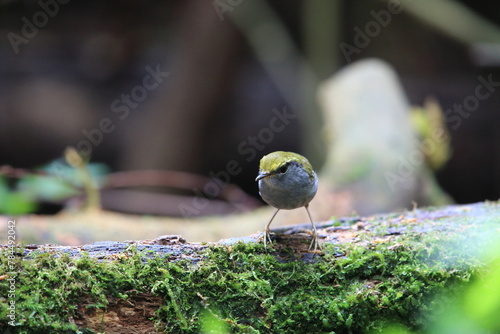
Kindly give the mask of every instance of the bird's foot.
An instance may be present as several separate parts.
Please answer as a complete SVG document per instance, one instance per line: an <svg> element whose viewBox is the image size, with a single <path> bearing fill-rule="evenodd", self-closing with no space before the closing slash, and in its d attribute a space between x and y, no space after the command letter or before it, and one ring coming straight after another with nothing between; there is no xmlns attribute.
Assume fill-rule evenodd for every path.
<svg viewBox="0 0 500 334"><path fill-rule="evenodd" d="M312 253L317 253L318 249L321 250L321 246L319 245L317 232L315 231L313 231L312 234L312 240L310 245L308 249L308 250L314 252Z"/></svg>
<svg viewBox="0 0 500 334"><path fill-rule="evenodd" d="M264 243L264 248L267 249L267 243L268 241L271 245L272 244L271 235L271 234L270 230L266 230L264 233L263 239Z"/></svg>

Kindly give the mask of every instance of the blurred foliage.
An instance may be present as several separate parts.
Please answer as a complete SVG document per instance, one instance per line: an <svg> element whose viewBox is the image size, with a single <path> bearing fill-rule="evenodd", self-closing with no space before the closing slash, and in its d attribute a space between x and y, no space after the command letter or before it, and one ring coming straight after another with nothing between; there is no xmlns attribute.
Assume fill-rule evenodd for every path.
<svg viewBox="0 0 500 334"><path fill-rule="evenodd" d="M230 333L228 326L220 317L217 313L212 310L208 308L201 314L200 322L201 324L201 334L221 334Z"/></svg>
<svg viewBox="0 0 500 334"><path fill-rule="evenodd" d="M434 98L427 98L424 103L424 107L416 107L412 108L410 116L413 125L420 139L419 147L425 155L427 164L431 169L436 170L440 169L447 163L451 156L450 137L448 130L444 121L445 117L439 104Z"/></svg>
<svg viewBox="0 0 500 334"><path fill-rule="evenodd" d="M431 322L423 333L434 334L452 333L457 334L473 334L500 333L500 245L495 245L487 250L483 256L485 261L489 263L489 270L483 275L475 278L461 294L452 297L446 289L434 300L436 307L431 312L435 314L435 321ZM405 334L418 333L409 331L406 327L398 324L394 324L387 327L382 333L387 334Z"/></svg>
<svg viewBox="0 0 500 334"><path fill-rule="evenodd" d="M86 182L85 178L79 170L70 166L61 159L59 159L33 172L27 171L19 179L14 186L9 186L6 177L0 176L0 214L20 215L34 212L38 208L37 203L42 202L63 202L64 200L81 194ZM106 165L98 163L91 163L86 166L93 181L98 187L102 187L105 183L107 174L109 174L109 169Z"/></svg>
<svg viewBox="0 0 500 334"><path fill-rule="evenodd" d="M22 192L10 189L5 178L0 177L0 213L3 214L15 215L28 213L36 210L37 206L35 202L32 198L28 192Z"/></svg>
<svg viewBox="0 0 500 334"><path fill-rule="evenodd" d="M457 297L446 304L444 314L438 318L436 322L430 327L428 333L465 333L500 333L500 246L496 245L488 255L494 255L494 259L490 259L491 265L488 273L472 282L472 284L465 290L463 294Z"/></svg>

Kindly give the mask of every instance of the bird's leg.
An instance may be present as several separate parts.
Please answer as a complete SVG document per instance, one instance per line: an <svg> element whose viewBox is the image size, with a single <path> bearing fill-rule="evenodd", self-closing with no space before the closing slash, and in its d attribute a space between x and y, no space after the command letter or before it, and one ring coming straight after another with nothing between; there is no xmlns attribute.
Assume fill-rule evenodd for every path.
<svg viewBox="0 0 500 334"><path fill-rule="evenodd" d="M309 247L309 250L313 249L313 251L315 254L319 246L320 251L321 249L321 248L318 243L318 237L316 228L309 211L308 209L308 205L306 205L305 208L310 219L312 226L313 233L312 234L312 241Z"/></svg>
<svg viewBox="0 0 500 334"><path fill-rule="evenodd" d="M270 235L270 226L273 220L280 209L276 209L276 210L272 216L269 222L266 227L264 237L264 247L267 248L267 241L268 239L269 243L272 243Z"/></svg>

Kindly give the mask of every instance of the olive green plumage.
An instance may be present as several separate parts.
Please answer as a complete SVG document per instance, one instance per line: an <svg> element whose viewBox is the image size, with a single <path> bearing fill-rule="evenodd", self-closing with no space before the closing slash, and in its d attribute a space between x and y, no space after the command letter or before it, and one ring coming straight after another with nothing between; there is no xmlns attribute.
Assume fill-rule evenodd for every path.
<svg viewBox="0 0 500 334"><path fill-rule="evenodd" d="M293 161L298 162L310 176L312 179L313 177L312 173L314 172L312 167L308 160L303 156L293 152L277 151L264 156L260 162L260 172L271 173L278 170L285 165Z"/></svg>

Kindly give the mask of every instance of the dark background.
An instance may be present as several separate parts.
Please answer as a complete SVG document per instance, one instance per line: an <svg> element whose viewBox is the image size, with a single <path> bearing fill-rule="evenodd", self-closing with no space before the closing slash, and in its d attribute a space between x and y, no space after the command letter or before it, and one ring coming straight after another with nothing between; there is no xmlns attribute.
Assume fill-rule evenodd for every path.
<svg viewBox="0 0 500 334"><path fill-rule="evenodd" d="M8 37L11 32L21 35L25 16L30 22L43 7L37 1L3 1L0 5L0 164L33 169L61 156L65 147L86 139L82 131L96 129L103 118L112 119L116 128L92 148L92 161L106 163L113 170L162 169L182 170L207 175L211 171L224 171L227 161L239 156L237 145L269 124L273 108L282 109L285 105L300 116L262 150L262 154L276 150L303 151L304 125L309 114L287 98L249 42L250 31L244 31L231 22L229 11L219 16L212 1L189 1L96 1L57 3L57 13L31 38L15 52ZM452 36L405 11L391 17L391 23L351 60L373 57L384 59L396 69L411 104L421 105L427 96L435 96L445 111L475 91L478 75L500 81L500 54L493 54L493 60L486 61L473 53L476 42ZM439 183L459 203L498 199L500 195L500 93L495 92L455 130L450 128L453 157L437 174ZM331 12L311 11L310 3L301 1L268 1L269 5L280 24L284 26L298 53L309 60L319 79L326 79L348 63L338 47L342 40L352 44L355 37L354 27L362 27L373 18L369 12L387 9L387 1L332 1L323 3ZM148 65L152 68L158 66L170 74L158 88L148 93L148 97L123 120L119 120L111 107L113 101L142 83ZM500 5L495 2L461 1L465 9L497 25L500 21ZM259 161L239 159L244 171L230 180L257 197L255 179ZM278 64L274 69L281 75L286 91L292 95L301 93L299 70L291 64ZM260 14L246 12L248 4L243 1L230 12L249 18ZM323 39L316 50L316 59L310 48L311 35ZM325 24L314 31L315 17L322 17ZM465 21L457 26L467 31L476 29ZM454 20L444 12L443 20Z"/></svg>

